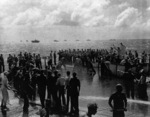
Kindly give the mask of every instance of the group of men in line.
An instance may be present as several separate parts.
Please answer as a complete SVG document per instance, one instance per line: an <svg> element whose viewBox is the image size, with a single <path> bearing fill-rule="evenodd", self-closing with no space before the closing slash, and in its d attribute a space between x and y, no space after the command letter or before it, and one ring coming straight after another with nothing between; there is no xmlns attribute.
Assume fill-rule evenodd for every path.
<svg viewBox="0 0 150 117"><path fill-rule="evenodd" d="M37 68L42 69L42 65L41 58L40 54L34 54L36 53L33 54L25 52L24 53L20 52L17 57L14 53L14 55L9 54L7 60L9 70L10 70L12 66L17 66L15 67L19 66L23 66L21 67L28 66L31 64L35 65Z"/></svg>
<svg viewBox="0 0 150 117"><path fill-rule="evenodd" d="M106 61L110 61L112 63L117 64L115 63L119 64L124 61L127 62L129 62L130 65L135 65L140 64L138 63L144 64L149 62L149 55L144 51L143 51L140 56L139 53L136 51L132 52L131 50L122 49L118 47L119 48L114 47L110 47L110 49L76 49L70 50L72 49L64 50L60 50L58 53L60 58L63 57L65 57L67 61L69 61L74 62L74 61L76 57L80 57L82 61L83 65L85 65L88 58L91 62ZM120 47L124 46L121 42L121 44L122 46Z"/></svg>
<svg viewBox="0 0 150 117"><path fill-rule="evenodd" d="M111 47L110 50L104 49L76 49L70 50L72 49L62 50L57 51L59 52L53 51L51 51L46 63L49 69L51 67L52 69L52 66L57 64L57 59L56 61L57 57L59 62L62 58L65 58L65 63L72 63L74 64L76 60L76 58L79 58L81 61L82 66L86 66L87 68L91 68L93 62L98 62L100 66L101 65L104 66L105 62L108 61L111 63L116 64L124 64L125 66L126 71L134 66L139 66L149 62L148 53L147 55L145 51L143 51L140 57L139 54L137 51L133 52L131 50L122 52L121 49L113 47ZM37 68L41 69L42 67L41 57L40 54L33 54L25 52L25 53L20 52L20 53L18 56L9 54L7 61L10 70L11 65L19 63L19 67L21 64L23 67L27 60L31 61L29 62L35 64ZM2 65L4 70L4 60L2 58L4 57L0 57L0 62L2 61L3 65L2 63L1 67ZM124 47L122 43L121 42L122 46L120 47Z"/></svg>
<svg viewBox="0 0 150 117"><path fill-rule="evenodd" d="M121 48L119 48L111 47L110 50L104 49L76 49L70 50L72 49L65 50L61 50L58 52L59 58L63 58L64 57L66 61L74 64L76 62L76 58L80 59L81 63L82 66L86 66L88 68L86 69L91 69L93 67L92 64L93 63L97 62L98 64L98 69L101 65L101 74L102 76L109 75L109 77L112 73L107 64L108 62L112 64L119 65L124 65L125 67L125 72L126 72L134 67L136 68L135 71L136 72L138 73L146 64L150 63L150 58L148 54L144 51L141 54L141 55L136 51L133 52L130 50L127 51L127 50L122 51ZM121 44L122 46L120 47L123 47L123 44Z"/></svg>
<svg viewBox="0 0 150 117"><path fill-rule="evenodd" d="M18 55L18 56L14 54L14 55L9 54L7 59L8 67L10 70L12 65L18 66L16 65L21 66L25 66L27 64L32 64L36 66L37 68L42 69L42 59L40 55L41 54L37 54L33 53L33 54L25 52L24 53L20 52ZM48 55L48 59L46 65L49 69L51 67L52 69L52 65L56 65L57 63L56 64L57 55L56 51L52 52L54 51L51 51L49 57ZM3 62L4 64L4 61Z"/></svg>
<svg viewBox="0 0 150 117"><path fill-rule="evenodd" d="M124 51L120 49L122 48L117 47L119 48L114 47L110 47L110 49L76 49L70 50L72 49L61 50L58 52L59 56L59 58L63 57L67 58L67 61L71 61L74 62L75 58L78 56L80 56L82 61L83 61L84 64L84 60L85 62L87 58L89 58L91 62L96 62L98 58L102 58L101 57L106 59L106 60L111 62L112 63L121 62L121 60L126 59L128 59L133 62L136 58L137 60L138 58L139 62L144 63L148 62L148 54L144 51L143 51L140 56L139 53L136 51L132 52L131 50L127 50L125 49ZM118 61L115 59L119 59Z"/></svg>

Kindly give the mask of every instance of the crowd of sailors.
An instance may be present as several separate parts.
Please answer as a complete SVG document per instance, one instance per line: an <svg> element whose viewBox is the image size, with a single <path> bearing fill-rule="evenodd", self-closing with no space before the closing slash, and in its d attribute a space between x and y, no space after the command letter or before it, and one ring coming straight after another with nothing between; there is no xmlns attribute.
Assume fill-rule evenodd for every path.
<svg viewBox="0 0 150 117"><path fill-rule="evenodd" d="M144 51L143 51L141 55L136 51L133 52L130 50L123 53L121 53L119 48L117 49L113 49L115 48L111 47L110 50L104 49L85 49L78 50L80 49L74 50L76 49L72 50L68 49L69 50L60 50L58 53L60 58L64 57L66 60L67 61L71 61L73 63L75 62L76 58L80 58L82 62L83 66L88 66L89 61L90 62L93 63L98 62L100 64L104 62L108 61L112 64L125 65L126 69L125 71L126 71L132 67L135 66L141 65L141 66L145 64L149 63L150 59L149 55Z"/></svg>
<svg viewBox="0 0 150 117"><path fill-rule="evenodd" d="M63 59L63 62L67 63L71 62L70 63L74 64L78 58L81 63L82 66L85 66L90 68L92 66L91 63L99 63L100 65L105 62L108 61L112 64L116 64L121 65L121 64L125 66L125 71L127 71L134 66L141 66L145 64L150 63L150 56L144 50L140 55L137 51L133 51L124 49L126 47L121 43L120 42L120 47L116 47L114 46L109 49L73 49L59 50L58 52L54 51L55 52L51 51L49 55L46 59L47 61L46 63L49 69L52 65L56 65L57 57L59 62L61 60ZM23 65L27 63L25 62L28 61L28 63L35 63L36 67L41 69L42 67L41 57L40 54L33 54L25 52L24 54L20 52L18 56L9 54L7 60L7 61L9 68L9 70L11 66L18 63L20 67L21 66L25 66ZM4 59L2 53L0 56L0 71L4 71Z"/></svg>
<svg viewBox="0 0 150 117"><path fill-rule="evenodd" d="M93 63L99 63L97 64L98 66L96 67L101 67L101 76L104 76L109 74L109 78L111 74L112 75L111 71L107 65L108 61L109 63L110 64L121 65L125 67L125 70L120 72L123 72L123 75L120 77L124 80L123 81L126 91L127 97L130 98L135 99L135 94L139 99L146 100L148 99L147 88L147 84L150 83L146 81L148 74L149 76L150 68L150 58L148 54L144 51L140 54L136 51L134 51L132 52L131 50L127 51L121 53L120 47L116 48L111 47L110 50L103 49L99 50L92 49L84 50L63 50L59 52L59 56L61 57L65 57L67 61L72 61L70 62L76 63L76 58L80 59L83 66L85 66L90 69L93 69ZM144 69L145 65L148 69L147 71ZM134 70L134 72L132 68L136 68ZM135 92L135 88L136 90L138 92Z"/></svg>
<svg viewBox="0 0 150 117"><path fill-rule="evenodd" d="M52 108L53 112L57 110L58 111L64 111L73 114L73 113L78 114L79 114L78 98L80 89L80 82L75 72L71 73L70 71L66 71L66 77L62 77L60 73L58 71L54 66L52 68L46 67L46 69L42 69L41 58L39 54L37 55L24 52L26 53L19 53L18 58L15 56L9 55L7 61L9 65L9 72L6 72L2 73L4 77L3 79L7 78L9 82L10 86L6 82L2 82L3 89L6 88L5 91L9 87L9 89L13 90L18 98L23 98L24 100L24 104L23 108L24 112L28 112L29 104L29 100L34 101L36 100L37 91L40 98L40 100L42 108L46 108L45 99L48 99L51 106L48 108ZM6 109L6 100L1 102L1 107ZM65 98L65 92L67 96ZM8 99L8 94L6 98ZM68 105L71 104L71 106ZM46 96L47 93L47 98Z"/></svg>
<svg viewBox="0 0 150 117"><path fill-rule="evenodd" d="M1 53L0 60L0 71L5 75L4 79L8 78L9 83L8 87L5 79L4 85L7 86L2 88L8 88L13 90L18 98L23 98L24 102L23 111L28 112L29 105L30 101L35 101L36 99L37 91L40 98L42 108L47 108L47 104L45 104L45 98L50 103L50 107L53 112L57 110L69 113L68 112L75 114L79 114L79 104L78 100L80 89L80 81L77 77L77 75L74 71L71 75L71 71L66 71L66 76L62 77L58 71L57 66L62 65L68 64L81 65L85 67L90 71L95 72L93 65L93 63L98 63L98 65L101 65L101 69L103 69L102 64L109 60L113 64L124 64L126 69L123 76L127 97L130 98L130 94L134 100L134 88L135 80L139 85L139 98L147 100L148 96L146 90L147 90L146 81L146 74L142 68L143 65L147 63L147 59L148 55L143 51L141 58L136 50L134 53L130 51L122 52L120 48L115 48L111 47L110 50L104 49L85 49L78 50L80 49L74 50L76 49L61 50L57 52L55 51L51 51L49 56L45 58L45 68L43 68L42 62L42 58L40 54L34 54L25 52L23 53L21 52L17 55L13 55L9 54L7 60L9 72L5 72L5 68L3 55ZM131 71L131 67L140 65L140 68L138 72L138 79ZM2 100L1 107L6 109L6 100ZM9 100L7 95L7 99ZM68 105L71 104L71 106ZM47 93L47 98L46 96Z"/></svg>

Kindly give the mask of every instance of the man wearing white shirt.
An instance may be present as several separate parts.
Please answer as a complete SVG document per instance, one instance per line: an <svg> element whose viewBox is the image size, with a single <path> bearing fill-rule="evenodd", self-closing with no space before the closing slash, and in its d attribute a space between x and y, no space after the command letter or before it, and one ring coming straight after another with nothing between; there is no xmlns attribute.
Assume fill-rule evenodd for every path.
<svg viewBox="0 0 150 117"><path fill-rule="evenodd" d="M64 92L65 88L64 90L65 86L66 79L63 77L61 77L61 74L58 74L59 78L57 80L56 84L58 87L58 92L59 96L58 94L59 102L60 106L63 107L66 105L65 100L65 90ZM61 101L61 99L62 99L62 100Z"/></svg>
<svg viewBox="0 0 150 117"><path fill-rule="evenodd" d="M66 86L67 100L67 110L69 113L69 101L71 104L71 95L70 92L71 94L70 89L70 83L69 85L71 77L70 72L71 71L67 71L66 74L67 74L66 79Z"/></svg>

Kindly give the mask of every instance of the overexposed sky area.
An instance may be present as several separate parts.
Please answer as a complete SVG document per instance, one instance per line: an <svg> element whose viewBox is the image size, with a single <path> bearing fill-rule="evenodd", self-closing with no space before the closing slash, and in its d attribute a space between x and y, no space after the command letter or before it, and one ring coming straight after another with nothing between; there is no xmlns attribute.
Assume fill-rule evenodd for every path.
<svg viewBox="0 0 150 117"><path fill-rule="evenodd" d="M92 40L104 39L150 39L150 0L0 0L0 42L6 41L11 41L18 42L21 40L31 40L35 38L37 39L44 40L44 43L54 39L61 40L67 39L68 40L73 40L77 39L82 40L91 39Z"/></svg>

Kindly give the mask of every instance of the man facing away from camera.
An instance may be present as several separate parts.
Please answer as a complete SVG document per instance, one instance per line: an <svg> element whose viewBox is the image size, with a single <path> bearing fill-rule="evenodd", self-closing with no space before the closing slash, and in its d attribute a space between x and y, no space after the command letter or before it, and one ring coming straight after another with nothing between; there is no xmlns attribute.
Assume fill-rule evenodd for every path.
<svg viewBox="0 0 150 117"><path fill-rule="evenodd" d="M80 81L77 77L77 75L75 72L71 75L73 75L73 79L72 77L70 81L70 85L71 99L71 109L70 113L73 114L77 114L78 116L79 112L79 99L80 85Z"/></svg>
<svg viewBox="0 0 150 117"><path fill-rule="evenodd" d="M66 79L66 93L67 101L66 99L67 104L66 102L67 107L67 111L68 113L70 109L69 108L69 103L71 103L71 97L70 84L71 76L70 71L67 71L66 74L67 74Z"/></svg>

